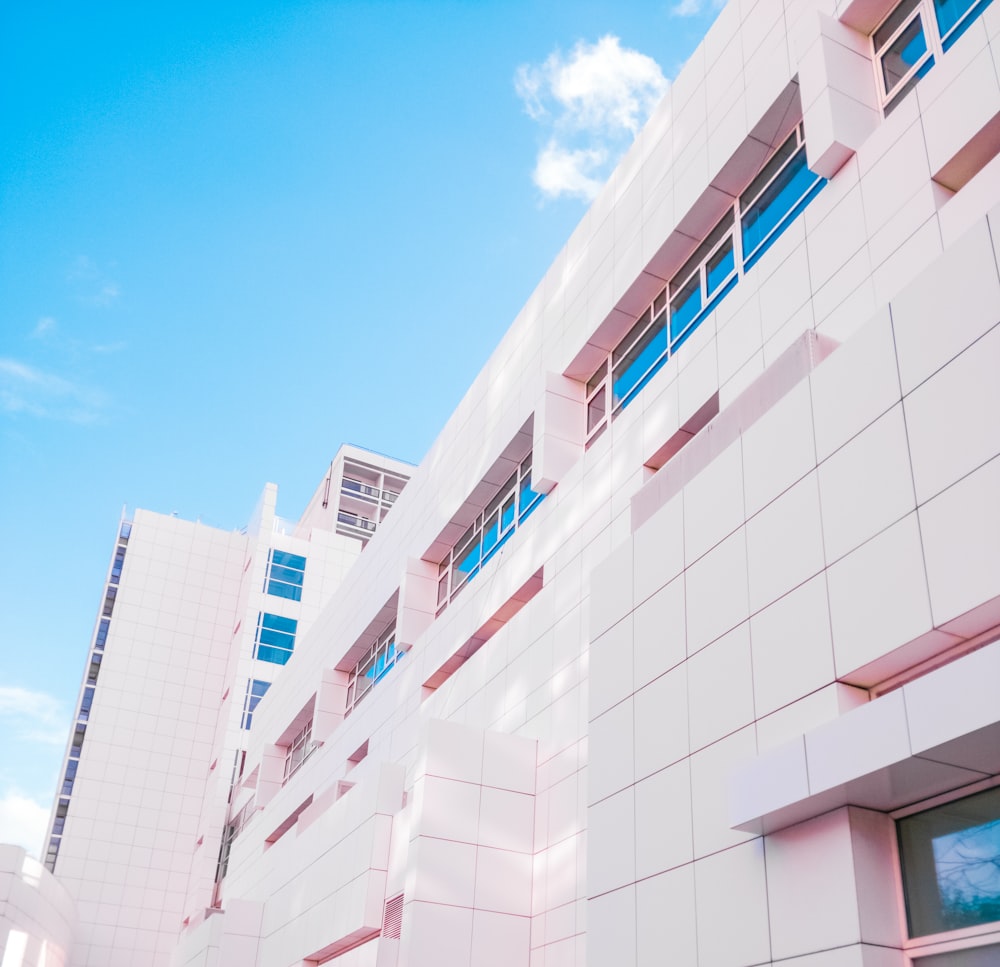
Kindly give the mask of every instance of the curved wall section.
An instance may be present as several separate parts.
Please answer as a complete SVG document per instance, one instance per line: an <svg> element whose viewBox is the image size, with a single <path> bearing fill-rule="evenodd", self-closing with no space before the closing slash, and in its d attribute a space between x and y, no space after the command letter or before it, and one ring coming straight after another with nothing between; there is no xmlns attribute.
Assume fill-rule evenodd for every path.
<svg viewBox="0 0 1000 967"><path fill-rule="evenodd" d="M76 921L75 903L62 885L35 859L19 846L0 845L0 964L4 967L63 967L68 964Z"/></svg>

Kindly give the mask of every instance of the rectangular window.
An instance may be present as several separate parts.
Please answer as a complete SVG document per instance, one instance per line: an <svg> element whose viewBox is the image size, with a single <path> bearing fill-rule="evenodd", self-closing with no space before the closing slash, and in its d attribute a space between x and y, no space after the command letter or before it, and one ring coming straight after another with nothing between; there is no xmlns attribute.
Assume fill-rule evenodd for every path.
<svg viewBox="0 0 1000 967"><path fill-rule="evenodd" d="M942 56L986 9L992 0L902 0L872 33L872 45L884 113L887 117L924 75L934 66L936 58Z"/></svg>
<svg viewBox="0 0 1000 967"><path fill-rule="evenodd" d="M283 665L287 663L294 649L295 637L297 626L297 620L268 613L260 613L258 619L254 657L260 660Z"/></svg>
<svg viewBox="0 0 1000 967"><path fill-rule="evenodd" d="M908 925L910 937L922 937L1000 921L1000 786L899 819L897 826Z"/></svg>
<svg viewBox="0 0 1000 967"><path fill-rule="evenodd" d="M519 526L523 524L545 496L531 487L531 454L529 453L498 491L439 566L438 590L437 601L440 612L457 594L502 547Z"/></svg>
<svg viewBox="0 0 1000 967"><path fill-rule="evenodd" d="M586 391L586 429L588 446L596 440L614 418L631 403L650 380L676 352L826 184L826 180L807 169L803 128L801 123L775 151L732 208L728 209L670 281L638 318L635 324L588 380Z"/></svg>
<svg viewBox="0 0 1000 967"><path fill-rule="evenodd" d="M388 672L401 660L405 653L397 650L395 640L395 630L394 626L381 635L376 642L350 673L349 678L347 703L345 715L349 713Z"/></svg>
<svg viewBox="0 0 1000 967"><path fill-rule="evenodd" d="M748 271L797 216L825 183L824 179L810 171L806 164L806 150L801 123L774 155L740 198L740 206L744 271Z"/></svg>
<svg viewBox="0 0 1000 967"><path fill-rule="evenodd" d="M928 42L928 10L923 0L904 0L889 15L872 35L875 60L878 70L884 113L887 117L900 101L930 69L934 64L934 57Z"/></svg>
<svg viewBox="0 0 1000 967"><path fill-rule="evenodd" d="M317 743L313 742L311 734L312 720L310 719L294 737L287 749L285 758L283 782L287 782L315 750Z"/></svg>
<svg viewBox="0 0 1000 967"><path fill-rule="evenodd" d="M266 593L295 601L301 601L306 557L278 550L270 550L268 561L268 569L265 585Z"/></svg>
<svg viewBox="0 0 1000 967"><path fill-rule="evenodd" d="M260 701L272 683L262 680L252 679L248 681L242 715L241 728L247 730L251 729L253 714Z"/></svg>

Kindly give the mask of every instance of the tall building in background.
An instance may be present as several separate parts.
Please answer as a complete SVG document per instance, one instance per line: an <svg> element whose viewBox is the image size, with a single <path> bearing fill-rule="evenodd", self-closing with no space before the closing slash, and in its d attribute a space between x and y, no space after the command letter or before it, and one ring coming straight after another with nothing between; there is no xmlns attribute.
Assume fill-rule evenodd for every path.
<svg viewBox="0 0 1000 967"><path fill-rule="evenodd" d="M49 842L50 874L5 917L16 926L31 903L60 909L59 883L76 901L72 949L38 918L17 928L28 966L45 940L49 965L192 967L547 967L678 964L693 967L979 967L1000 962L1000 286L1000 6L968 2L729 2L396 500L408 468L352 451L372 475L331 475L295 528L274 529L272 489L246 536L139 512L121 532Z"/></svg>

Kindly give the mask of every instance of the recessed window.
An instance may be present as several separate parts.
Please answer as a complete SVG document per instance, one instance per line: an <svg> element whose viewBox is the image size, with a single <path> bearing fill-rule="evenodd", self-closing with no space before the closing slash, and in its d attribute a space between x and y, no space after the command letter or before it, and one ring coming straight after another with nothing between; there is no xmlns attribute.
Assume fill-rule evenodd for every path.
<svg viewBox="0 0 1000 967"><path fill-rule="evenodd" d="M586 396L587 445L594 442L614 418L634 400L642 389L675 353L811 201L826 182L808 169L803 129L801 123L775 151L734 204L713 227L669 283L648 306L610 354L588 380Z"/></svg>
<svg viewBox="0 0 1000 967"><path fill-rule="evenodd" d="M248 681L241 721L241 728L247 730L251 729L253 714L262 698L269 688L271 683L263 680L252 679Z"/></svg>
<svg viewBox="0 0 1000 967"><path fill-rule="evenodd" d="M268 594L296 601L301 601L306 557L278 550L271 550L269 553L267 577L265 583L265 589Z"/></svg>
<svg viewBox="0 0 1000 967"><path fill-rule="evenodd" d="M531 487L531 454L529 453L455 545L439 566L438 590L437 601L440 612L500 549L518 527L522 525L545 496Z"/></svg>
<svg viewBox="0 0 1000 967"><path fill-rule="evenodd" d="M254 657L260 660L283 665L287 663L294 649L295 637L297 626L297 620L268 613L259 613Z"/></svg>
<svg viewBox="0 0 1000 967"><path fill-rule="evenodd" d="M287 748L285 757L283 782L287 782L309 757L318 746L312 739L312 720L310 719L294 737Z"/></svg>
<svg viewBox="0 0 1000 967"><path fill-rule="evenodd" d="M347 702L345 715L349 713L369 692L397 663L405 653L397 650L395 640L395 626L383 633L351 671L349 677Z"/></svg>
<svg viewBox="0 0 1000 967"><path fill-rule="evenodd" d="M921 938L996 922L1000 932L1000 786L899 819L897 823L901 865L909 933L912 938Z"/></svg>
<svg viewBox="0 0 1000 967"><path fill-rule="evenodd" d="M877 70L884 113L887 117L916 84L935 65L935 58L944 54L987 7L992 0L902 0L872 34L873 52Z"/></svg>

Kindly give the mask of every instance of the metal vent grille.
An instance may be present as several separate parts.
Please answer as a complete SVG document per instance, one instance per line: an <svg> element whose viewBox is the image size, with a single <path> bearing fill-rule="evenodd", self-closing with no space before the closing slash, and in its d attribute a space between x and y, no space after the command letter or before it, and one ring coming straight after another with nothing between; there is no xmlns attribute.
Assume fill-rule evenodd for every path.
<svg viewBox="0 0 1000 967"><path fill-rule="evenodd" d="M393 939L399 939L401 935L401 924L404 896L401 894L386 901L385 905L382 935L386 938Z"/></svg>

